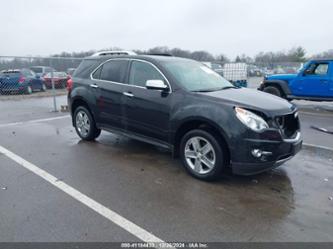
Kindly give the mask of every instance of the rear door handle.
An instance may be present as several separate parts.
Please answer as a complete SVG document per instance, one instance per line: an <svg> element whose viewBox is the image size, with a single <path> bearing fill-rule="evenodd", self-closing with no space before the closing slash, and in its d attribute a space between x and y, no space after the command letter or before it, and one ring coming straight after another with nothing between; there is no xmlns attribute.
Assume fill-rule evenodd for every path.
<svg viewBox="0 0 333 249"><path fill-rule="evenodd" d="M90 87L94 88L98 88L98 85L94 84L90 84Z"/></svg>
<svg viewBox="0 0 333 249"><path fill-rule="evenodd" d="M328 80L319 80L323 83L328 83Z"/></svg>
<svg viewBox="0 0 333 249"><path fill-rule="evenodd" d="M123 96L124 95L128 97L134 97L134 94L133 94L129 92L123 92Z"/></svg>

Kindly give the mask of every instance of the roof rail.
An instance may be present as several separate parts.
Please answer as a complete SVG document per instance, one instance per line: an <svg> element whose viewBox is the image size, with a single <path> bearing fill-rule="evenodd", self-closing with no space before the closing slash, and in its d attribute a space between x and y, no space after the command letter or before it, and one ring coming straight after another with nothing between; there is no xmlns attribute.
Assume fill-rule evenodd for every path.
<svg viewBox="0 0 333 249"><path fill-rule="evenodd" d="M172 57L173 55L169 53L148 53L147 55L162 56L167 56Z"/></svg>
<svg viewBox="0 0 333 249"><path fill-rule="evenodd" d="M123 50L125 51L103 51L97 52L92 55L94 57L101 56L116 55L138 55L135 52L131 51L127 51Z"/></svg>

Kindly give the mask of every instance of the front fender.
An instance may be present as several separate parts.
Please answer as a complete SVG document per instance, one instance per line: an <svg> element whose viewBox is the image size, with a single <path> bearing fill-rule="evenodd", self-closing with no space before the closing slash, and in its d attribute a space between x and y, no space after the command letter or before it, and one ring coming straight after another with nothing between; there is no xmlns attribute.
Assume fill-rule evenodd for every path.
<svg viewBox="0 0 333 249"><path fill-rule="evenodd" d="M205 105L205 104L200 103L189 106L185 105L184 107L178 109L171 117L171 127L170 127L172 136L170 141L173 143L177 140L176 135L178 130L185 124L192 122L203 122L208 124L216 129L221 134L228 146L231 150L235 148L234 138L240 135L240 131L246 133L246 129L242 126L237 118L234 114L234 107L231 105L224 105L222 106L215 103Z"/></svg>
<svg viewBox="0 0 333 249"><path fill-rule="evenodd" d="M258 90L262 90L267 86L279 86L285 95L291 95L291 91L288 82L284 80L264 80L264 81L260 86Z"/></svg>

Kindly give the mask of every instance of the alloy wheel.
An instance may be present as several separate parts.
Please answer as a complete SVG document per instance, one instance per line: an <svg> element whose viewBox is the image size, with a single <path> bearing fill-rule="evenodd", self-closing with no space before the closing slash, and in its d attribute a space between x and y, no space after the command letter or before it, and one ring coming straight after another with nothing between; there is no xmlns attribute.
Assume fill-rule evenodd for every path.
<svg viewBox="0 0 333 249"><path fill-rule="evenodd" d="M81 136L86 137L87 137L88 134L90 130L90 121L88 115L83 111L81 110L77 113L76 118L76 125L77 129Z"/></svg>
<svg viewBox="0 0 333 249"><path fill-rule="evenodd" d="M216 156L214 148L210 142L206 139L202 137L198 136L197 136L190 138L186 143L184 152L186 161L189 167L197 173L200 174L206 174L213 170L215 166L216 158Z"/></svg>

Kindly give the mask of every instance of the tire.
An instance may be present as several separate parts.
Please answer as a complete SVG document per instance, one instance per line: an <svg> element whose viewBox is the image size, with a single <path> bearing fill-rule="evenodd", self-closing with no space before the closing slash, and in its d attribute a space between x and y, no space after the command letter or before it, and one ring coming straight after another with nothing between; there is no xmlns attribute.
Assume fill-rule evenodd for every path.
<svg viewBox="0 0 333 249"><path fill-rule="evenodd" d="M95 139L100 135L101 131L101 130L96 127L96 124L90 112L87 108L83 106L78 106L75 110L73 117L75 129L79 137L83 140L87 141L91 141Z"/></svg>
<svg viewBox="0 0 333 249"><path fill-rule="evenodd" d="M45 92L46 90L47 89L45 84L43 83L41 88L40 91Z"/></svg>
<svg viewBox="0 0 333 249"><path fill-rule="evenodd" d="M27 86L25 90L25 94L29 95L32 94L33 91L31 86Z"/></svg>
<svg viewBox="0 0 333 249"><path fill-rule="evenodd" d="M276 88L278 87L272 86L268 86L264 88L263 91L267 93L269 93L276 96L281 97L282 97L282 93L281 93L280 89Z"/></svg>
<svg viewBox="0 0 333 249"><path fill-rule="evenodd" d="M183 164L187 172L196 178L207 181L211 181L219 179L222 175L223 171L227 165L227 151L225 147L210 133L206 131L200 129L192 130L185 134L181 140L180 147L180 156ZM193 145L197 144L197 146Z"/></svg>

